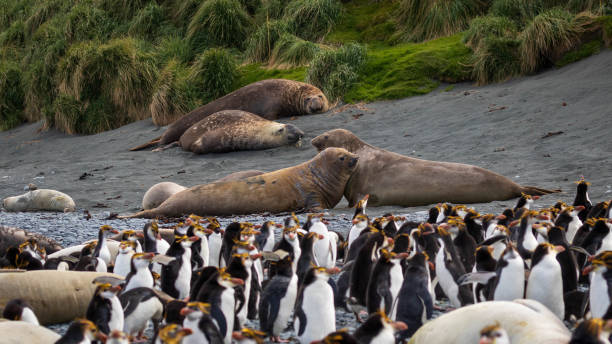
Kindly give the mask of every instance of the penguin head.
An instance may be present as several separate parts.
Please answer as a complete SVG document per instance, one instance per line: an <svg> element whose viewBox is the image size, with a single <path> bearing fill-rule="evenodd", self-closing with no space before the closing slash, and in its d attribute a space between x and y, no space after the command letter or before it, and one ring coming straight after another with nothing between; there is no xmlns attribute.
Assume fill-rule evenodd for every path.
<svg viewBox="0 0 612 344"><path fill-rule="evenodd" d="M287 241L292 242L298 240L298 226L293 226L295 227L285 227L283 231L283 236Z"/></svg>
<svg viewBox="0 0 612 344"><path fill-rule="evenodd" d="M201 239L213 233L213 230L206 228L199 224L195 225L194 226L194 235Z"/></svg>
<svg viewBox="0 0 612 344"><path fill-rule="evenodd" d="M7 303L3 310L2 317L9 320L33 322L35 318L36 325L38 325L38 321L32 310L30 305L26 301L22 299L12 299ZM34 319L30 320L32 316Z"/></svg>
<svg viewBox="0 0 612 344"><path fill-rule="evenodd" d="M247 241L251 243L255 242L255 236L259 234L261 234L261 232L255 229L253 224L252 223L244 222L245 223L241 223L240 240L243 241Z"/></svg>
<svg viewBox="0 0 612 344"><path fill-rule="evenodd" d="M468 212L468 208L464 205L457 205L452 208L451 214L454 214L452 215L460 218L463 219Z"/></svg>
<svg viewBox="0 0 612 344"><path fill-rule="evenodd" d="M355 335L357 338L362 337L374 337L383 332L392 333L399 331L407 330L408 326L403 322L399 321L395 322L390 319L385 313L384 310L379 310L378 312L374 313L356 330Z"/></svg>
<svg viewBox="0 0 612 344"><path fill-rule="evenodd" d="M102 225L99 230L100 234L101 232L104 237L109 237L113 234L119 234L119 231L118 231L114 229L109 225Z"/></svg>
<svg viewBox="0 0 612 344"><path fill-rule="evenodd" d="M449 216L446 222L449 226L448 230L450 234L456 235L458 234L460 230L464 229L466 226L464 221L462 217L456 216Z"/></svg>
<svg viewBox="0 0 612 344"><path fill-rule="evenodd" d="M77 327L79 334L80 332L83 336L91 341L107 337L100 332L99 332L96 325L92 322L88 320L84 319L76 318L69 327Z"/></svg>
<svg viewBox="0 0 612 344"><path fill-rule="evenodd" d="M246 253L256 250L256 246L249 241L245 240L234 240L233 243L234 243L234 247L233 248L234 252L239 254Z"/></svg>
<svg viewBox="0 0 612 344"><path fill-rule="evenodd" d="M186 235L182 235L184 236L175 236L175 242L178 242L181 246L182 247L186 249L187 248L191 247L194 242L199 240L200 238L196 236L192 236L190 237Z"/></svg>
<svg viewBox="0 0 612 344"><path fill-rule="evenodd" d="M592 183L585 181L584 176L581 176L579 180L573 183L577 184L577 193L583 193L587 192L588 188L588 186Z"/></svg>
<svg viewBox="0 0 612 344"><path fill-rule="evenodd" d="M479 344L509 344L510 340L508 334L498 323L496 324L484 327L480 332L480 337Z"/></svg>
<svg viewBox="0 0 612 344"><path fill-rule="evenodd" d="M313 266L311 269L316 277L317 278L325 280L328 280L331 275L336 274L340 272L340 269L336 267L330 268L323 267L319 266Z"/></svg>
<svg viewBox="0 0 612 344"><path fill-rule="evenodd" d="M116 297L117 293L121 290L121 286L119 285L114 286L110 283L98 283L98 285L96 289L95 294L101 297L106 299L110 299L114 297Z"/></svg>
<svg viewBox="0 0 612 344"><path fill-rule="evenodd" d="M609 334L612 329L612 321L599 318L590 318L592 319L587 319L578 324L573 332L572 337L570 343L604 343L608 341Z"/></svg>
<svg viewBox="0 0 612 344"><path fill-rule="evenodd" d="M136 246L136 242L125 240L127 241L121 241L120 245L119 246L119 253L126 254L130 252L135 252Z"/></svg>
<svg viewBox="0 0 612 344"><path fill-rule="evenodd" d="M180 344L185 336L187 336L193 333L192 329L187 328L183 328L176 324L168 324L159 330L158 337L162 343L167 344Z"/></svg>
<svg viewBox="0 0 612 344"><path fill-rule="evenodd" d="M264 344L264 338L266 337L266 333L261 331L254 330L249 328L243 328L240 332L236 331L232 333L232 337L237 343L242 344Z"/></svg>
<svg viewBox="0 0 612 344"><path fill-rule="evenodd" d="M362 213L357 215L356 215L354 219L352 221L353 226L357 226L357 228L364 228L368 226L369 224L369 220L368 216Z"/></svg>
<svg viewBox="0 0 612 344"><path fill-rule="evenodd" d="M141 269L148 268L154 256L154 254L149 252L150 253L136 253L132 255L131 262L135 269L136 270Z"/></svg>
<svg viewBox="0 0 612 344"><path fill-rule="evenodd" d="M106 344L129 344L130 342L128 335L122 331L118 330L113 330L108 337Z"/></svg>
<svg viewBox="0 0 612 344"><path fill-rule="evenodd" d="M236 286L240 285L244 285L244 280L237 278L232 277L229 273L227 273L225 268L223 268L219 270L218 283L223 286L227 288L233 288Z"/></svg>
<svg viewBox="0 0 612 344"><path fill-rule="evenodd" d="M338 331L333 332L329 334L324 338L318 341L313 342L310 344L357 344L358 342L350 333L349 335L348 329L345 328Z"/></svg>
<svg viewBox="0 0 612 344"><path fill-rule="evenodd" d="M608 269L612 269L612 251L604 251L589 258L590 264L585 267L582 272L584 276L592 272L601 271L605 271Z"/></svg>
<svg viewBox="0 0 612 344"><path fill-rule="evenodd" d="M180 315L187 318L192 321L194 321L201 318L205 315L209 315L211 306L209 303L199 302L189 302L185 307L180 310Z"/></svg>
<svg viewBox="0 0 612 344"><path fill-rule="evenodd" d="M481 245L476 248L474 255L475 255L476 261L480 261L488 259L490 259L493 257L494 247L493 245Z"/></svg>

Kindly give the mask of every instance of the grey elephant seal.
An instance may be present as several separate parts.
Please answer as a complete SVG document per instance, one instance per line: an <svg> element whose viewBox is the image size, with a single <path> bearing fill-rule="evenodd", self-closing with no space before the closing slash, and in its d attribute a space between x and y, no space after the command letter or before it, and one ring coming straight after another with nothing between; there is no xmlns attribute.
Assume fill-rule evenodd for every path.
<svg viewBox="0 0 612 344"><path fill-rule="evenodd" d="M37 189L18 196L8 197L3 200L3 206L8 211L16 212L37 211L56 211L71 212L76 210L76 205L72 198L66 194L55 190L47 189Z"/></svg>
<svg viewBox="0 0 612 344"><path fill-rule="evenodd" d="M60 339L60 335L42 326L35 325L24 321L6 321L0 318L0 333L2 333L2 337L0 341L3 343L17 343L40 344L51 344Z"/></svg>
<svg viewBox="0 0 612 344"><path fill-rule="evenodd" d="M62 246L54 240L43 235L26 231L22 229L4 226L0 225L0 253L3 254L10 247L18 246L29 239L34 239L41 246L45 248L47 254L51 254L62 249Z"/></svg>
<svg viewBox="0 0 612 344"><path fill-rule="evenodd" d="M269 212L274 213L303 210L315 210L334 207L341 199L347 181L357 165L358 156L341 148L329 148L321 152L311 160L295 166L236 181L220 182L196 186L175 194L155 209L147 210L126 217L143 217L147 218L164 217L178 217L186 214L209 215L220 216Z"/></svg>
<svg viewBox="0 0 612 344"><path fill-rule="evenodd" d="M296 81L281 79L268 79L249 84L229 94L200 107L183 116L168 127L161 137L139 146L133 148L130 150L139 150L159 144L165 145L178 141L185 131L195 124L211 114L224 110L240 110L252 113L267 119L273 120L282 117L311 114L324 112L329 109L329 102L321 90L312 85Z"/></svg>
<svg viewBox="0 0 612 344"><path fill-rule="evenodd" d="M314 138L311 143L320 151L329 147L341 147L359 156L358 166L347 184L344 194L351 207L369 193L368 205L379 206L385 205L416 206L441 202L464 203L477 203L511 199L519 196L523 193L534 195L540 195L558 192L560 190L547 190L535 187L518 185L509 179L491 171L471 165L456 163L429 161L408 157L369 145L347 130L336 129L326 132Z"/></svg>
<svg viewBox="0 0 612 344"><path fill-rule="evenodd" d="M470 344L479 342L480 332L484 327L497 324L507 332L510 338L510 343L515 344L541 343L546 344L569 343L571 334L562 322L542 304L536 301L527 299L511 301L491 301L465 306L445 314L424 324L410 339L409 344L447 343L452 344Z"/></svg>
<svg viewBox="0 0 612 344"><path fill-rule="evenodd" d="M163 182L156 184L149 188L143 197L142 206L145 210L156 208L171 196L178 192L185 190L185 187L173 182ZM230 181L242 179L253 176L263 174L263 171L255 170L249 170L232 173L214 182Z"/></svg>
<svg viewBox="0 0 612 344"><path fill-rule="evenodd" d="M193 125L183 133L179 141L182 148L198 154L213 153L219 153L243 150L260 150L298 143L305 134L299 129L291 124L284 124L268 120L248 112L237 110L225 110L210 115Z"/></svg>

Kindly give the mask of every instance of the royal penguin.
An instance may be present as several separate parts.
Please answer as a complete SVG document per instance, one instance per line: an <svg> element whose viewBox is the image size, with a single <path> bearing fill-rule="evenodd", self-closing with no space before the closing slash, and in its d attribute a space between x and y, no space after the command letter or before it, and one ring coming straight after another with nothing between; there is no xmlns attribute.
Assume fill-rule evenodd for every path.
<svg viewBox="0 0 612 344"><path fill-rule="evenodd" d="M481 221L481 215L473 209L468 209L468 213L464 216L463 221L466 227L466 230L475 241L477 243L481 243L484 239L484 232L483 227Z"/></svg>
<svg viewBox="0 0 612 344"><path fill-rule="evenodd" d="M300 343L310 344L313 341L322 339L329 333L336 330L336 322L333 291L328 282L329 277L338 272L338 268L313 267L305 275L303 284L300 288L296 302L293 321L294 330Z"/></svg>
<svg viewBox="0 0 612 344"><path fill-rule="evenodd" d="M386 249L381 249L379 258L374 265L368 283L366 295L366 306L369 314L382 310L393 318L395 317L396 307L395 309L396 300L404 279L402 268L402 261L408 257L408 252L399 253L399 254Z"/></svg>
<svg viewBox="0 0 612 344"><path fill-rule="evenodd" d="M480 331L480 335L479 344L510 344L510 339L508 334L506 330L502 328L499 324L490 325L485 327Z"/></svg>
<svg viewBox="0 0 612 344"><path fill-rule="evenodd" d="M113 273L123 277L125 277L130 273L131 269L131 265L132 257L135 252L135 243L130 241L122 241L119 246L119 248L114 264Z"/></svg>
<svg viewBox="0 0 612 344"><path fill-rule="evenodd" d="M23 242L19 247L18 264L22 269L31 270L40 270L44 268L46 257L46 252L44 247L38 245L37 240L31 238Z"/></svg>
<svg viewBox="0 0 612 344"><path fill-rule="evenodd" d="M280 333L287 327L287 323L294 308L298 290L298 278L293 271L291 261L291 257L289 255L276 262L272 262L276 267L276 274L266 285L262 293L259 305L259 313L260 329L264 332L269 334L273 342L281 342ZM308 236L316 236L316 233L309 233Z"/></svg>
<svg viewBox="0 0 612 344"><path fill-rule="evenodd" d="M251 290L253 260L247 251L243 253L234 253L225 272L229 273L232 277L243 280L243 284L236 287L236 297L237 301L236 314L236 319L238 320L237 327L240 328L246 322L248 309L248 302Z"/></svg>
<svg viewBox="0 0 612 344"><path fill-rule="evenodd" d="M18 321L22 321L30 323L34 325L39 325L38 319L32 309L30 305L25 301L21 299L12 299L6 303L2 315L2 317L9 320Z"/></svg>
<svg viewBox="0 0 612 344"><path fill-rule="evenodd" d="M476 261L472 272L495 272L496 268L497 262L493 256L494 246L479 246L476 248L475 255ZM493 278L488 283L484 284L476 283L472 284L474 299L475 303L487 301L491 292L491 289L493 285Z"/></svg>
<svg viewBox="0 0 612 344"><path fill-rule="evenodd" d="M612 236L611 234L612 220L600 219L588 221L593 223L592 229L585 238L580 245L582 247L591 255L596 255L604 251L612 250Z"/></svg>
<svg viewBox="0 0 612 344"><path fill-rule="evenodd" d="M439 236L438 240L440 247L435 258L435 265L436 275L439 279L439 283L445 294L448 298L452 306L458 308L462 306L474 302L469 287L459 284L457 280L466 273L465 269L461 261L451 237L448 224L439 224L438 231Z"/></svg>
<svg viewBox="0 0 612 344"><path fill-rule="evenodd" d="M141 232L137 232L132 229L127 230L121 231L120 239L121 241L125 241L125 240L134 242L135 246L135 251L136 253L140 253L144 252L144 250L141 244L140 239L144 237L144 234Z"/></svg>
<svg viewBox="0 0 612 344"><path fill-rule="evenodd" d="M281 250L288 252L292 259L292 265L294 272L297 271L297 264L301 255L301 251L298 232L298 226L292 227L284 227L281 239L278 243L274 249L274 251ZM270 277L274 276L274 271L272 268L270 271Z"/></svg>
<svg viewBox="0 0 612 344"><path fill-rule="evenodd" d="M108 225L104 225L100 227L98 234L98 241L93 253L93 257L102 259L106 265L106 266L110 266L112 261L111 259L111 255L110 251L108 247L107 240L112 234L118 234L119 232Z"/></svg>
<svg viewBox="0 0 612 344"><path fill-rule="evenodd" d="M230 259L233 252L234 243L240 241L240 233L245 227L244 225L238 222L231 222L225 229L224 233L221 247L220 252L219 263L219 267L226 267Z"/></svg>
<svg viewBox="0 0 612 344"><path fill-rule="evenodd" d="M155 283L151 270L149 268L151 261L154 256L154 253L133 253L131 260L131 268L129 273L125 279L125 285L122 292L126 292L139 287L153 288Z"/></svg>
<svg viewBox="0 0 612 344"><path fill-rule="evenodd" d="M79 256L78 261L73 269L76 271L86 271L107 272L108 268L107 265L102 258L98 257L93 257L93 253L97 245L97 241L93 241L84 245L81 250Z"/></svg>
<svg viewBox="0 0 612 344"><path fill-rule="evenodd" d="M357 214L352 221L352 226L349 232L349 235L347 241L347 250L350 250L352 244L366 228L370 225L368 216L364 214Z"/></svg>
<svg viewBox="0 0 612 344"><path fill-rule="evenodd" d="M102 340L107 338L99 332L97 326L91 321L84 319L75 319L69 326L65 333L55 344L89 344L98 339Z"/></svg>
<svg viewBox="0 0 612 344"><path fill-rule="evenodd" d="M212 234L213 231L198 224L193 227L193 234L200 239L193 243L191 247L192 251L192 268L196 269L205 267L209 265L210 258L208 236Z"/></svg>
<svg viewBox="0 0 612 344"><path fill-rule="evenodd" d="M559 214L555 220L554 225L562 227L566 234L566 239L571 245L574 241L574 239L579 229L583 224L578 215L584 208L584 206L572 206L564 208Z"/></svg>
<svg viewBox="0 0 612 344"><path fill-rule="evenodd" d="M400 339L404 339L412 336L427 320L431 319L434 307L431 289L431 283L429 275L429 262L427 254L423 252L416 252L411 258L407 260L405 273L403 283L397 298L396 314L394 320L401 321L408 327L399 333Z"/></svg>
<svg viewBox="0 0 612 344"><path fill-rule="evenodd" d="M579 181L575 182L577 186L576 194L572 206L576 207L578 206L582 206L582 209L580 210L578 215L580 220L582 221L586 220L588 214L593 206L588 194L588 188L590 185L590 183L585 181L583 176Z"/></svg>
<svg viewBox="0 0 612 344"><path fill-rule="evenodd" d="M135 288L123 293L119 296L119 300L123 308L124 316L124 326L123 331L129 335L139 339L143 339L143 333L146 328L149 321L153 322L155 332L157 332L159 324L163 318L164 308L164 300L161 299L157 292L150 288L141 287Z"/></svg>
<svg viewBox="0 0 612 344"><path fill-rule="evenodd" d="M323 239L323 235L313 232L311 232L305 235L300 244L300 248L301 252L300 256L298 260L296 274L298 277L298 284L300 284L304 277L306 273L313 265L318 265L314 257L313 248L315 243L319 240Z"/></svg>
<svg viewBox="0 0 612 344"><path fill-rule="evenodd" d="M396 344L395 333L399 331L403 331L407 329L407 325L400 321L392 321L382 310L374 313L360 326L356 330L353 335L360 344Z"/></svg>
<svg viewBox="0 0 612 344"><path fill-rule="evenodd" d="M183 299L189 295L191 284L192 271L191 264L191 245L198 240L198 236L187 237L186 235L181 237L175 237L174 241L166 253L167 256L175 258L175 260L162 267L161 276L161 281L162 291L175 298Z"/></svg>
<svg viewBox="0 0 612 344"><path fill-rule="evenodd" d="M353 217L354 220L358 215L366 215L366 212L367 202L369 198L369 195L365 195L362 199L358 201L358 202L355 206L355 211Z"/></svg>
<svg viewBox="0 0 612 344"><path fill-rule="evenodd" d="M322 214L318 214L318 216L313 216L311 219L312 224L309 228L309 232L317 233L321 238L315 242L313 248L313 254L317 266L322 266L328 268L334 267L336 262L337 248L336 244L337 240L337 236L334 241L325 223L321 219Z"/></svg>
<svg viewBox="0 0 612 344"><path fill-rule="evenodd" d="M565 307L563 293L563 285L561 267L556 257L558 252L565 250L560 246L556 247L548 243L544 243L537 246L532 258L532 265L528 280L526 292L526 298L538 301L544 305L562 320L565 318Z"/></svg>
<svg viewBox="0 0 612 344"><path fill-rule="evenodd" d="M347 328L344 328L337 331L331 333L322 339L317 341L314 341L310 344L358 344L358 341L354 337L354 336L349 333Z"/></svg>
<svg viewBox="0 0 612 344"><path fill-rule="evenodd" d="M537 221L537 216L539 215L537 211L528 211L530 210L524 212L518 222L520 222L518 230L517 246L517 250L524 260L528 262L531 258L533 252L538 245L539 244L534 234L533 226Z"/></svg>
<svg viewBox="0 0 612 344"><path fill-rule="evenodd" d="M457 253L466 271L471 271L475 263L475 258L474 253L477 246L475 239L467 232L465 223L460 217L449 217L447 223L449 226L448 230L451 235Z"/></svg>
<svg viewBox="0 0 612 344"><path fill-rule="evenodd" d="M121 290L120 286L113 286L109 283L103 283L98 285L86 311L86 318L95 324L99 330L106 335L110 334L111 331L116 330L122 331L124 327L124 317L123 308L116 294Z"/></svg>
<svg viewBox="0 0 612 344"><path fill-rule="evenodd" d="M569 344L605 344L610 343L609 339L612 328L612 324L609 319L592 318L590 319L586 319L579 323L574 330Z"/></svg>
<svg viewBox="0 0 612 344"><path fill-rule="evenodd" d="M589 300L591 316L595 318L602 318L610 309L612 290L612 251L605 251L591 258L589 265L583 269L583 274L591 276L590 277Z"/></svg>
<svg viewBox="0 0 612 344"><path fill-rule="evenodd" d="M186 336L192 335L192 330L187 328L182 328L179 324L172 323L165 326L158 331L153 341L154 344L180 344Z"/></svg>
<svg viewBox="0 0 612 344"><path fill-rule="evenodd" d="M233 277L222 268L212 275L200 288L195 301L205 302L210 304L211 309L210 314L220 333L226 344L230 344L236 316L235 311L237 306L235 292L235 286L244 285L244 281Z"/></svg>
<svg viewBox="0 0 612 344"><path fill-rule="evenodd" d="M209 266L220 267L219 262L221 247L223 243L223 239L224 231L216 218L207 218L208 224L207 228L213 232L208 236L209 252Z"/></svg>
<svg viewBox="0 0 612 344"><path fill-rule="evenodd" d="M187 336L183 339L182 344L209 344L220 343L224 341L217 327L213 322L210 316L210 304L201 302L189 302L185 307L181 309L181 315L184 316L183 327L191 330L191 334Z"/></svg>
<svg viewBox="0 0 612 344"><path fill-rule="evenodd" d="M156 221L152 221L145 224L143 228L143 236L144 246L143 248L144 252L150 252L160 254L165 254L168 249L169 249L170 245L165 239L163 239L159 231L158 223Z"/></svg>
<svg viewBox="0 0 612 344"><path fill-rule="evenodd" d="M274 234L275 236L274 228L282 228L282 224L277 224L272 220L264 222L262 226L256 226L254 227L260 229L260 233L256 237L256 241L260 250L268 252L274 250L275 241Z"/></svg>

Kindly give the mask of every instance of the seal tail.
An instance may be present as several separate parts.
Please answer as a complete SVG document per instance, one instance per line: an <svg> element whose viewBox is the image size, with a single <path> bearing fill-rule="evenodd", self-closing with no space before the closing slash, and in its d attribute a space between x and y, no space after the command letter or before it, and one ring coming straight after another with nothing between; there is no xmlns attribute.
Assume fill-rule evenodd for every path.
<svg viewBox="0 0 612 344"><path fill-rule="evenodd" d="M533 196L539 196L554 193L558 193L563 191L560 189L549 190L533 186L521 186L521 192Z"/></svg>
<svg viewBox="0 0 612 344"><path fill-rule="evenodd" d="M161 136L158 137L148 142L132 148L131 147L130 151L137 151L142 150L149 147L155 146L159 144L161 139Z"/></svg>
<svg viewBox="0 0 612 344"><path fill-rule="evenodd" d="M132 214L123 216L119 216L117 217L118 219L137 218L155 218L160 215L153 211L156 209L149 209L151 210L146 210Z"/></svg>

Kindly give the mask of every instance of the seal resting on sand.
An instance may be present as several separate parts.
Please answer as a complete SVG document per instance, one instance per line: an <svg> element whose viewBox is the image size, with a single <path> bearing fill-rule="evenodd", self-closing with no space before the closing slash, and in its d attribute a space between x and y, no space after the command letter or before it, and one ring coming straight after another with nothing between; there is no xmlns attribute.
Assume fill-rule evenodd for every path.
<svg viewBox="0 0 612 344"><path fill-rule="evenodd" d="M4 254L9 247L18 246L29 239L34 239L38 244L44 248L47 254L53 253L62 249L62 246L56 241L41 234L27 231L22 229L4 226L0 225L0 254Z"/></svg>
<svg viewBox="0 0 612 344"><path fill-rule="evenodd" d="M176 183L172 182L160 182L148 189L143 198L142 205L143 209L146 210L156 208L171 196L178 192L185 190L187 188ZM245 171L235 172L215 181L215 182L239 180L249 177L259 175L264 173L263 171L255 170L247 170Z"/></svg>
<svg viewBox="0 0 612 344"><path fill-rule="evenodd" d="M203 216L211 215L218 216L259 213L266 212L276 213L288 211L307 210L318 210L326 208L333 208L341 199L345 185L356 166L358 159L357 155L351 153L341 148L330 148L322 151L312 159L299 165L236 181L214 183L196 186L175 194L155 209L147 210L126 217L132 218L137 217L151 218L160 217L177 217L187 214L195 214Z"/></svg>
<svg viewBox="0 0 612 344"><path fill-rule="evenodd" d="M242 150L260 150L298 143L304 135L302 131L293 125L274 122L248 112L237 110L224 110L210 115L193 125L183 133L179 141L182 148L198 154L213 153L219 153Z"/></svg>
<svg viewBox="0 0 612 344"><path fill-rule="evenodd" d="M3 200L3 206L8 211L14 212L37 211L56 211L71 212L76 210L76 205L72 198L66 194L55 190L47 189L37 189L18 196L8 197Z"/></svg>
<svg viewBox="0 0 612 344"><path fill-rule="evenodd" d="M250 84L198 108L183 116L168 127L161 137L131 149L132 151L146 148L157 144L166 145L178 141L185 131L195 124L211 114L224 110L240 110L249 112L271 120L283 117L319 113L327 111L329 107L329 102L321 90L312 85L296 81L281 79L269 79Z"/></svg>
<svg viewBox="0 0 612 344"><path fill-rule="evenodd" d="M369 194L368 205L379 206L385 205L416 206L442 202L463 203L477 203L511 199L520 196L522 192L531 195L540 195L558 192L560 190L547 190L535 187L518 185L509 179L491 171L471 165L456 163L430 161L408 157L369 145L347 130L335 129L326 132L314 138L311 143L320 151L330 147L341 147L359 156L359 162L355 171L348 182L344 194L350 206L354 206L360 199Z"/></svg>

